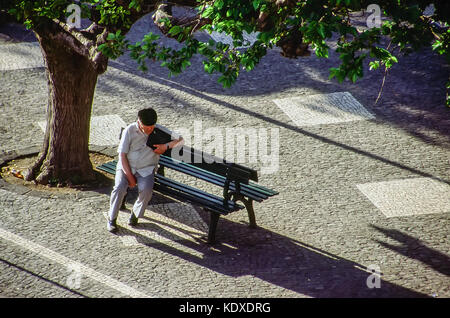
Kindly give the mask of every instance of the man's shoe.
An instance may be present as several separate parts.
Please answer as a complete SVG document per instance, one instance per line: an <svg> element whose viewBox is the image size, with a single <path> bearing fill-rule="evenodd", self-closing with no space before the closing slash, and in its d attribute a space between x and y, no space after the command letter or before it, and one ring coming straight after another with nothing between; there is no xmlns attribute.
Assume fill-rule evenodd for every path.
<svg viewBox="0 0 450 318"><path fill-rule="evenodd" d="M109 220L108 218L107 228L109 232L113 233L117 232L118 228L116 223L116 219L112 220Z"/></svg>
<svg viewBox="0 0 450 318"><path fill-rule="evenodd" d="M138 222L138 218L135 216L133 212L131 212L131 215L128 221L128 224L131 226L136 226Z"/></svg>

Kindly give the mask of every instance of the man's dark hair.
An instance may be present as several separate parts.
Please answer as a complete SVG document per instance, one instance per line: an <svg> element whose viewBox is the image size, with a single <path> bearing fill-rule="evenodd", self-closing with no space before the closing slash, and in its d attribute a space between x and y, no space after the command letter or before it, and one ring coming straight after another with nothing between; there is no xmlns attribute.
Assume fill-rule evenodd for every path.
<svg viewBox="0 0 450 318"><path fill-rule="evenodd" d="M157 115L156 111L152 108L146 108L148 109L143 109L138 112L138 117L143 125L148 126L150 126L156 124L157 119Z"/></svg>

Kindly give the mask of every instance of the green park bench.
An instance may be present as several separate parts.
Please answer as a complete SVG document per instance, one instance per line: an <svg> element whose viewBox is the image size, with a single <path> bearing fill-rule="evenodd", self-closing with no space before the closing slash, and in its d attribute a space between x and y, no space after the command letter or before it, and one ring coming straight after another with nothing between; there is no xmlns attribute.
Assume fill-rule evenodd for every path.
<svg viewBox="0 0 450 318"><path fill-rule="evenodd" d="M198 151L192 148L184 146L182 151L189 151L191 160L188 163L172 158L171 150L160 156L159 167L155 176L154 190L160 193L174 198L178 200L189 202L210 212L210 220L208 238L208 243L213 244L215 241L215 235L218 222L221 215L225 215L246 208L249 218L249 225L252 229L256 227L255 213L253 207L253 201L261 202L279 193L275 191L257 184L258 179L257 171ZM165 176L164 169L171 169L210 183L223 189L223 196L221 197L171 179ZM98 166L98 169L114 175L116 171L117 159ZM244 204L238 204L238 200Z"/></svg>

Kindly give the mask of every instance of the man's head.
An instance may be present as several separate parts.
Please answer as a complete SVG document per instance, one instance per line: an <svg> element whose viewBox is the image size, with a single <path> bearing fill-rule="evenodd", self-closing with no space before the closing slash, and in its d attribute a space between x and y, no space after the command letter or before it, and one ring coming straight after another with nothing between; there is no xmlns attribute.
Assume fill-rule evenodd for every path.
<svg viewBox="0 0 450 318"><path fill-rule="evenodd" d="M138 112L138 121L139 127L144 133L148 135L148 134L152 133L153 130L157 120L157 116L156 111L152 108L146 108L148 109L143 109Z"/></svg>

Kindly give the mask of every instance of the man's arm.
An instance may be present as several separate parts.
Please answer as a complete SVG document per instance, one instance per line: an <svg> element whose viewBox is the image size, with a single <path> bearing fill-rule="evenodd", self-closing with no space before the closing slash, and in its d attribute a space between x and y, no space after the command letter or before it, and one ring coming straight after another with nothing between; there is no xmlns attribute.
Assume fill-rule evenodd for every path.
<svg viewBox="0 0 450 318"><path fill-rule="evenodd" d="M178 139L174 140L173 140L165 145L169 146L168 147L168 149L171 149L179 146L183 146L184 144L184 140L181 135Z"/></svg>
<svg viewBox="0 0 450 318"><path fill-rule="evenodd" d="M127 153L120 152L122 153L119 154L121 161L122 165L122 169L125 174L128 181L129 187L132 188L136 186L137 181L131 170L127 156Z"/></svg>
<svg viewBox="0 0 450 318"><path fill-rule="evenodd" d="M164 144L158 144L152 145L156 147L157 148L153 151L158 154L162 154L169 149L171 149L179 146L183 146L184 144L184 140L181 135L178 139L173 140L168 143Z"/></svg>

